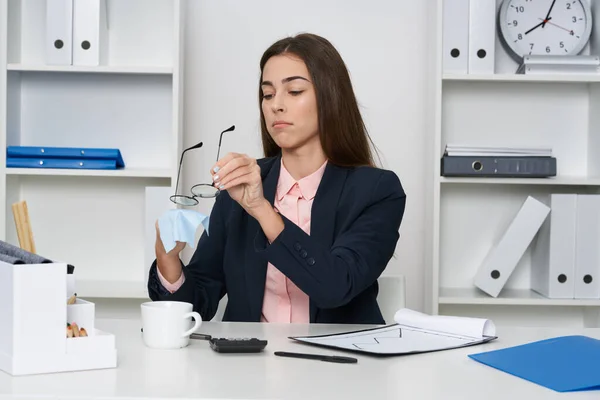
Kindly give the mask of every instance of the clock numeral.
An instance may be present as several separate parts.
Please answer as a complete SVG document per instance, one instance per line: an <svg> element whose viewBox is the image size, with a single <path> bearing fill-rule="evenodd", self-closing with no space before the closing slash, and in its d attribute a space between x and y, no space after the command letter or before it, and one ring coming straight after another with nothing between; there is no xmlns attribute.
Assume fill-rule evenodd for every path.
<svg viewBox="0 0 600 400"><path fill-rule="evenodd" d="M577 17L573 16L572 19L573 23L576 23L577 21Z"/></svg>
<svg viewBox="0 0 600 400"><path fill-rule="evenodd" d="M534 46L534 43L530 43L530 49L532 50Z"/></svg>
<svg viewBox="0 0 600 400"><path fill-rule="evenodd" d="M518 6L516 7L515 8L517 13L523 13L524 11L524 7L522 6Z"/></svg>
<svg viewBox="0 0 600 400"><path fill-rule="evenodd" d="M518 21L516 20L513 21L513 26L516 26L514 27L518 26Z"/></svg>
<svg viewBox="0 0 600 400"><path fill-rule="evenodd" d="M571 3L567 3L566 6L566 8L570 10L571 8Z"/></svg>
<svg viewBox="0 0 600 400"><path fill-rule="evenodd" d="M560 43L560 48L564 48L564 43L562 40Z"/></svg>
<svg viewBox="0 0 600 400"><path fill-rule="evenodd" d="M547 46L546 49L546 53L550 53L551 50L549 46Z"/></svg>
<svg viewBox="0 0 600 400"><path fill-rule="evenodd" d="M518 40L522 40L523 38L522 34L520 32L518 35Z"/></svg>

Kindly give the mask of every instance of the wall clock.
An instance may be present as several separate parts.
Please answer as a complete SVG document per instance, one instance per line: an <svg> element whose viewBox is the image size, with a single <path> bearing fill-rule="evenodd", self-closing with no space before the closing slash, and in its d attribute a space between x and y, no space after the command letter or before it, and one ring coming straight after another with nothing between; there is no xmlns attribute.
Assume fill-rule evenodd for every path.
<svg viewBox="0 0 600 400"><path fill-rule="evenodd" d="M521 63L523 56L530 55L579 55L589 41L592 29L592 17L590 5L588 0L503 0L498 15L498 27L501 41L511 57Z"/></svg>

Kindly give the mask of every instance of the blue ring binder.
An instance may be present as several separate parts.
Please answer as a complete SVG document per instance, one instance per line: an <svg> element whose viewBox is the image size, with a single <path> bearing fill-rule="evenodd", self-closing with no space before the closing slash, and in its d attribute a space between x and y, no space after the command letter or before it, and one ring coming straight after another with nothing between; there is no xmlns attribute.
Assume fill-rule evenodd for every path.
<svg viewBox="0 0 600 400"><path fill-rule="evenodd" d="M115 169L124 168L125 164L120 150L115 148L88 148L66 147L21 146L7 146L7 168L47 168L70 169Z"/></svg>

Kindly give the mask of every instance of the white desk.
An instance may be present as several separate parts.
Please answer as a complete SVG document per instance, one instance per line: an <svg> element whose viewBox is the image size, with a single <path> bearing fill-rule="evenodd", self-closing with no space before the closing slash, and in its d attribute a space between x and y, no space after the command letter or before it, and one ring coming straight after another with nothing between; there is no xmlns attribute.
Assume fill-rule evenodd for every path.
<svg viewBox="0 0 600 400"><path fill-rule="evenodd" d="M148 349L142 344L139 321L126 320L97 320L97 327L116 334L119 357L117 369L16 377L0 372L0 399L40 399L44 398L63 399L141 399L191 398L208 399L385 399L455 399L468 400L545 399L599 399L600 391L560 394L467 359L468 354L565 334L582 334L600 338L600 329L581 330L519 329L498 328L499 339L486 345L433 353L383 359L357 354L358 364L339 364L310 360L275 357L273 351L282 350L333 354L337 352L292 342L287 337L291 335L319 334L358 328L355 326L247 324L233 323L204 323L200 331L218 337L258 337L268 339L269 343L263 354L220 354L212 351L205 340L193 340L187 349L165 351Z"/></svg>

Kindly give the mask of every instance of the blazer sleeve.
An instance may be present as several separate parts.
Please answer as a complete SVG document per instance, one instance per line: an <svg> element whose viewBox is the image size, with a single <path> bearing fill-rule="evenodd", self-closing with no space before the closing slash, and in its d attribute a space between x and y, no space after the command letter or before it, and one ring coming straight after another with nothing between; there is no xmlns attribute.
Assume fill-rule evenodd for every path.
<svg viewBox="0 0 600 400"><path fill-rule="evenodd" d="M269 245L261 230L255 242L256 250L265 254L266 258L308 295L319 308L335 308L344 305L376 281L386 267L395 250L399 235L399 229L405 210L406 196L398 178L393 172L383 171L371 194L371 198L367 205L349 228L338 236L331 247L320 243L282 215L285 227L278 237ZM314 261L308 265L305 259L295 250L295 246L302 246Z"/></svg>
<svg viewBox="0 0 600 400"><path fill-rule="evenodd" d="M220 194L217 199L210 215L208 235L205 231L199 241L196 249L187 267L182 263L182 271L185 276L185 281L177 291L171 293L164 288L158 277L156 259L152 264L149 272L148 289L150 300L159 301L163 300L188 302L193 304L193 310L199 312L204 321L211 320L216 313L220 300L226 293L223 269L223 258L225 243L225 225L223 208L227 207L226 195Z"/></svg>

